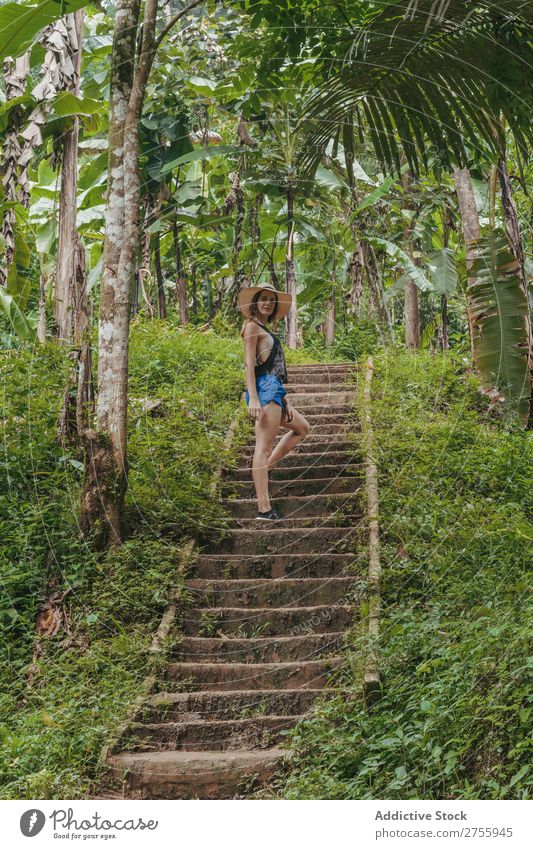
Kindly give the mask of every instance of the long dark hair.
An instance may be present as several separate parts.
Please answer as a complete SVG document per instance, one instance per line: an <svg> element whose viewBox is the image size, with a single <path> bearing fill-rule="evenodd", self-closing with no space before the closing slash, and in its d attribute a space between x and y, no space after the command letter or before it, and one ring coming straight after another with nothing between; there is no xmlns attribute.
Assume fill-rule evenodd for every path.
<svg viewBox="0 0 533 849"><path fill-rule="evenodd" d="M252 318L256 318L259 320L258 300L263 290L260 290L255 293L249 305L249 316L245 318L240 333L241 337L244 335L244 331L248 321ZM271 315L266 318L266 321L275 322L277 313L279 308L279 299L276 293L275 307ZM271 291L269 288L265 291Z"/></svg>

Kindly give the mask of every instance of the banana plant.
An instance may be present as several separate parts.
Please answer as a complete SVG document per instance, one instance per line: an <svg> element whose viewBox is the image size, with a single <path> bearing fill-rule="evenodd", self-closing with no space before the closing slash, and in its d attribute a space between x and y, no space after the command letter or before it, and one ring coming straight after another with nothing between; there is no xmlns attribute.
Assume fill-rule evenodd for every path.
<svg viewBox="0 0 533 849"><path fill-rule="evenodd" d="M503 409L508 416L517 415L522 421L532 423L532 385L528 359L529 349L527 321L529 307L526 296L520 282L518 262L511 254L504 234L497 232L477 240L475 244L477 255L471 270L474 281L471 288L470 318L473 330L473 341L474 357L484 390L490 394L498 392L503 403Z"/></svg>

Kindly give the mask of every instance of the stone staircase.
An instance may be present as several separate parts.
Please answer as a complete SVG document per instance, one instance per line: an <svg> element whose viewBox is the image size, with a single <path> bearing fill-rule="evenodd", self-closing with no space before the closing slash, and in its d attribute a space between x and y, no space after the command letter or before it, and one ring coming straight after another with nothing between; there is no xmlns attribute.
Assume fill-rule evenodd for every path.
<svg viewBox="0 0 533 849"><path fill-rule="evenodd" d="M223 541L200 552L185 585L193 603L180 611L181 634L170 649L170 656L153 692L123 734L110 760L126 797L155 799L178 798L238 798L262 782L266 782L287 755L281 745L285 731L304 718L342 663L341 648L344 634L354 623L364 582L354 568L362 518L358 495L363 475L358 443L358 424L353 415L354 386L344 382L353 365L306 365L289 367L289 390L294 407L305 415L313 429L295 450L270 471L270 500L288 518L271 523L254 519L257 509L251 472L254 437L240 452L237 467L222 473L223 503L235 518Z"/></svg>

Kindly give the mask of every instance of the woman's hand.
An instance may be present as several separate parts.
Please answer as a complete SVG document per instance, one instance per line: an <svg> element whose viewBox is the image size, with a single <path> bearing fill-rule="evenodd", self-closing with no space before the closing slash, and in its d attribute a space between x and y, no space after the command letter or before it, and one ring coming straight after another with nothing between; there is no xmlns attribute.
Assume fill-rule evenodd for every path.
<svg viewBox="0 0 533 849"><path fill-rule="evenodd" d="M287 424L288 423L292 422L293 418L293 411L289 401L285 395L285 410L286 416L285 420Z"/></svg>
<svg viewBox="0 0 533 849"><path fill-rule="evenodd" d="M249 414L252 420L256 421L261 418L263 409L258 398L256 397L254 398L250 398L248 409Z"/></svg>

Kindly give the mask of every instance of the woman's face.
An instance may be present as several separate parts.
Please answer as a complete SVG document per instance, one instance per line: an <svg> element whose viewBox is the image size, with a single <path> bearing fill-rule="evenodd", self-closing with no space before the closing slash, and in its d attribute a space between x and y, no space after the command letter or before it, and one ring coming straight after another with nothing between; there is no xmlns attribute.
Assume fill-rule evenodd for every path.
<svg viewBox="0 0 533 849"><path fill-rule="evenodd" d="M275 293L267 291L262 291L259 295L257 302L258 310L260 318L268 318L274 311L276 304L277 297L276 297Z"/></svg>

